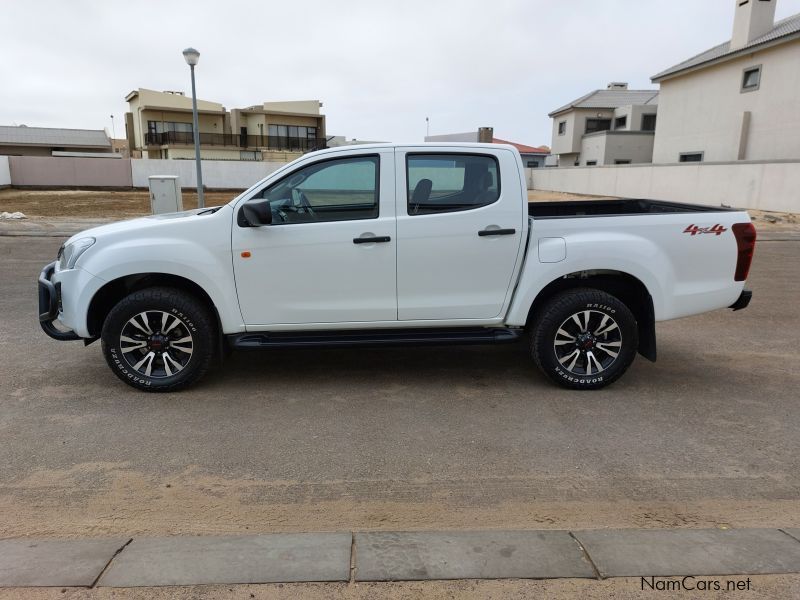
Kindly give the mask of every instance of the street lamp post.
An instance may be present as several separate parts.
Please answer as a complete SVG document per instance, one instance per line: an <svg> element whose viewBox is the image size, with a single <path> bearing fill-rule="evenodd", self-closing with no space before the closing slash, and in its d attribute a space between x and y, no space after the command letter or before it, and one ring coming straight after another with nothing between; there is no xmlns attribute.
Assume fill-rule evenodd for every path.
<svg viewBox="0 0 800 600"><path fill-rule="evenodd" d="M112 114L110 115L112 127L112 138L113 140L116 136L115 135L115 130L114 115Z"/></svg>
<svg viewBox="0 0 800 600"><path fill-rule="evenodd" d="M198 113L197 106L194 69L199 60L200 53L195 49L190 47L183 51L183 55L187 64L190 66L191 75L192 97L193 135L195 152L197 179L198 208L204 208L204 197L202 180L200 150L199 135Z"/></svg>

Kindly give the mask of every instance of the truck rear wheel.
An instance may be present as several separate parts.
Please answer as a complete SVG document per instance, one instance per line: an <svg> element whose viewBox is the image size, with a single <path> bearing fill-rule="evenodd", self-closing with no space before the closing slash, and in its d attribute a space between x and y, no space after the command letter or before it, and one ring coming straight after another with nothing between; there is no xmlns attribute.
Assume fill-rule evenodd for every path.
<svg viewBox="0 0 800 600"><path fill-rule="evenodd" d="M103 352L111 369L122 381L138 389L153 392L166 392L179 390L193 383L205 373L214 354L215 326L208 307L194 297L178 289L161 287L153 287L134 292L123 299L112 309L105 320L101 335Z"/></svg>
<svg viewBox="0 0 800 600"><path fill-rule="evenodd" d="M638 345L638 330L635 318L627 306L614 296L599 290L588 288L578 288L564 291L551 298L540 310L531 332L531 351L535 362L548 377L562 386L573 389L597 389L607 386L623 375L634 359Z"/></svg>

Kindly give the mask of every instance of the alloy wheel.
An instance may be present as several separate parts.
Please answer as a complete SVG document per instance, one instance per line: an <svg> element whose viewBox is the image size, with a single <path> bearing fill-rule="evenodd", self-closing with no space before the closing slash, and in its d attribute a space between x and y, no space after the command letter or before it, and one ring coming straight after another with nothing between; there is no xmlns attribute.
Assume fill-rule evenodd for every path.
<svg viewBox="0 0 800 600"><path fill-rule="evenodd" d="M183 320L173 314L158 310L140 312L129 319L122 328L119 338L119 347L124 359L133 370L144 376L152 378L164 378L172 376L183 370L191 359L194 347L194 340L191 332Z"/></svg>
<svg viewBox="0 0 800 600"><path fill-rule="evenodd" d="M571 315L557 329L553 345L556 357L562 368L575 375L586 376L595 375L608 369L616 360L622 347L622 334L619 326L612 316L597 310L582 310Z"/></svg>

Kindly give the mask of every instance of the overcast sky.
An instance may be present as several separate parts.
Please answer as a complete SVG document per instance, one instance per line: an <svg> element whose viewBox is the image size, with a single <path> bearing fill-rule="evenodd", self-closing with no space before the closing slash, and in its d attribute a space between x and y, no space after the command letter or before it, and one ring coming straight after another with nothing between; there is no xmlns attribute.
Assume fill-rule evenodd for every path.
<svg viewBox="0 0 800 600"><path fill-rule="evenodd" d="M0 46L0 124L111 129L111 113L115 117L117 138L124 135L125 94L138 87L190 91L189 73L180 52L190 44L202 52L197 72L199 98L221 102L229 109L271 100L320 99L324 104L328 134L382 141L421 141L425 134L425 117L430 117L430 134L462 132L493 125L496 137L533 145L550 144L549 111L613 80L629 82L632 89L651 89L650 75L730 38L735 0L367 0L207 1L18 0L2 2ZM777 19L800 12L800 0L777 0Z"/></svg>

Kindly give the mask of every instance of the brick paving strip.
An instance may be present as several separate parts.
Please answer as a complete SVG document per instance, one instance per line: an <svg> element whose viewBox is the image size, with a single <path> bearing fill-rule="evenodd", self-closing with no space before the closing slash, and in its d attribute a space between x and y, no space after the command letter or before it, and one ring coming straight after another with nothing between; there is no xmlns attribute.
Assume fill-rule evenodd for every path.
<svg viewBox="0 0 800 600"><path fill-rule="evenodd" d="M691 529L649 530L633 529L566 531L557 530L414 532L313 533L224 536L58 540L0 539L0 587L123 587L294 582L431 580L438 579L561 578L599 578L629 576L744 575L800 573L800 529Z"/></svg>

